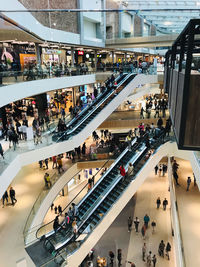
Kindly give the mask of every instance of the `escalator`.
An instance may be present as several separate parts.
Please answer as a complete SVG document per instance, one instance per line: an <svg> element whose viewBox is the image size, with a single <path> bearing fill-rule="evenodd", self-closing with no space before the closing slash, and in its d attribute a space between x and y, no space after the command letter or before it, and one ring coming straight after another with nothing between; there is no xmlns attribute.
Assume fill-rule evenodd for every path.
<svg viewBox="0 0 200 267"><path fill-rule="evenodd" d="M101 225L102 219L106 217L107 213L112 210L113 206L122 196L133 180L137 179L137 174L144 166L148 160L146 157L150 150L158 148L164 141L162 133L159 138L150 140L151 146L147 145L146 138L136 139L133 140L131 150L127 148L122 151L120 155L106 172L100 178L95 185L77 205L78 209L78 219L77 223L78 229L78 235L75 237L70 226L68 229L60 229L56 234L52 231L41 237L39 242L42 246L45 252L42 259L43 263L46 262L44 258L53 260L55 264L60 264L66 261L66 259L82 246L87 239L97 226ZM134 173L124 179L122 177L119 173L119 169L120 165L124 165L125 169L127 170L130 161L134 166ZM37 233L41 231L40 227L37 232ZM39 238L39 236L35 235Z"/></svg>
<svg viewBox="0 0 200 267"><path fill-rule="evenodd" d="M89 105L85 108L74 118L68 123L66 124L67 128L72 128L86 116L93 108L94 107L108 95L109 91L107 90L105 90L105 91L98 95L96 99ZM129 74L125 73L122 75L117 77L114 82L116 82L117 85L120 85L121 83L125 78L125 77Z"/></svg>
<svg viewBox="0 0 200 267"><path fill-rule="evenodd" d="M93 189L81 200L77 206L79 211L77 224L78 228L78 235L75 240L71 229L61 231L55 234L52 231L51 235L47 235L45 240L44 245L48 251L55 253L60 253L64 247L64 250L68 255L72 252L70 248L72 247L74 248L77 244L76 240L83 234L87 236L98 225L102 219L121 195L140 169L141 169L144 164L144 158L148 150L148 148L145 143L143 139L137 142L135 138L132 142L132 148L130 151L127 147L117 159L95 185ZM119 173L119 169L120 165L124 165L125 169L127 169L130 162L132 162L134 166L134 175L132 175L123 180L122 176ZM154 146L156 146L158 141L155 142Z"/></svg>
<svg viewBox="0 0 200 267"><path fill-rule="evenodd" d="M67 140L71 137L78 134L102 111L102 109L106 107L122 90L133 80L136 75L137 74L123 74L122 76L118 78L116 88L109 91L106 90L105 92L100 95L93 104L89 106L79 114L79 116L67 124L68 129L63 133L64 132L54 134L52 138L54 142L58 142Z"/></svg>

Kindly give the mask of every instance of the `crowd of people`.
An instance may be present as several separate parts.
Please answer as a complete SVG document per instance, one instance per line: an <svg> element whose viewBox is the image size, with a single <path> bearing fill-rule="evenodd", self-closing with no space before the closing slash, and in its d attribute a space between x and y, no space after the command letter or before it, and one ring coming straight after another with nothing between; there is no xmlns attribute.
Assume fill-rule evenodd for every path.
<svg viewBox="0 0 200 267"><path fill-rule="evenodd" d="M140 114L140 118L143 119L145 118L144 116L144 112L146 112L146 118L148 118L148 119L151 118L151 113L153 109L154 111L154 118L158 118L161 117L165 118L166 116L166 111L168 108L168 100L163 97L162 99L159 99L157 95L149 95L151 96L147 97L145 105L145 108L141 107Z"/></svg>

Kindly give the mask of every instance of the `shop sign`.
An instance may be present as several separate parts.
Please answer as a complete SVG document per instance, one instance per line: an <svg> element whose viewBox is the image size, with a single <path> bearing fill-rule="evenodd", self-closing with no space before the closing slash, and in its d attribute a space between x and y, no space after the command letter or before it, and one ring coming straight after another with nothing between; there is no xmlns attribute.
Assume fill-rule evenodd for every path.
<svg viewBox="0 0 200 267"><path fill-rule="evenodd" d="M84 51L78 51L78 55L84 55Z"/></svg>

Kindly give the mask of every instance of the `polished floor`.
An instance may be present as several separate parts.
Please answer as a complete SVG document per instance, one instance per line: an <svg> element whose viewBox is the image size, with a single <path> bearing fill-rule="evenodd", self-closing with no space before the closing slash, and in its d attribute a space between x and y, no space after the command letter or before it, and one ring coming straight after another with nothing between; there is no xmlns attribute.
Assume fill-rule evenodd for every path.
<svg viewBox="0 0 200 267"><path fill-rule="evenodd" d="M118 249L122 249L122 267L130 267L130 264L126 261L130 261L135 263L137 267L146 267L147 263L142 261L142 246L145 241L147 248L147 252L152 251L152 254L155 254L157 258L157 266L162 267L175 267L174 256L173 239L171 233L170 206L170 196L168 190L168 179L167 174L165 177L155 176L153 172L150 175L139 189L135 195L126 206L120 214L109 228L98 242L94 248L94 252L95 258L93 262L96 263L96 256L105 257L109 266L110 261L108 254L110 250L115 254L114 267L118 267L117 252ZM163 239L165 243L169 241L172 246L172 251L170 254L170 261L168 261L166 256L164 259L158 256L158 244ZM150 216L150 225L153 219L157 225L154 233L152 235L152 226L148 227L146 237L144 241L140 232L143 222L143 218L146 213ZM136 233L133 225L131 232L128 232L128 225L127 223L129 215L133 218L138 217L140 221L139 228L139 233ZM162 201L165 197L169 200L169 204L167 210L163 212L162 205L158 211L156 208L156 200L159 195Z"/></svg>
<svg viewBox="0 0 200 267"><path fill-rule="evenodd" d="M191 166L189 162L181 159L177 159L179 166L178 174L179 176L179 181L180 186L176 186L176 193L178 209L179 219L181 227L181 234L183 242L183 246L185 258L185 262L187 267L200 267L200 255L199 251L200 237L199 229L200 223L200 193L198 187L194 185L193 174ZM186 191L187 185L187 177L190 176L192 180L189 191Z"/></svg>
<svg viewBox="0 0 200 267"><path fill-rule="evenodd" d="M152 252L152 255L156 254L157 260L157 266L164 267L170 267L175 266L174 260L174 256L173 239L171 233L170 203L170 195L168 189L168 179L167 175L163 177L164 176L156 176L153 172L150 175L139 189L137 192L136 203L134 214L134 219L137 215L140 221L139 228L139 233L136 233L134 229L132 229L131 234L128 253L127 260L135 263L139 267L147 266L147 263L142 261L142 247L145 241L147 248L147 253ZM165 243L170 242L172 249L170 256L170 261L168 261L166 257L164 259L158 255L158 247L161 240ZM143 219L146 213L150 218L150 224L147 230L145 240L143 240L141 233L141 228L143 223ZM165 197L169 203L165 212L161 206L157 211L156 205L156 201L159 196L162 202ZM152 232L151 222L154 220L156 223L155 233ZM130 264L126 264L125 266L130 266Z"/></svg>

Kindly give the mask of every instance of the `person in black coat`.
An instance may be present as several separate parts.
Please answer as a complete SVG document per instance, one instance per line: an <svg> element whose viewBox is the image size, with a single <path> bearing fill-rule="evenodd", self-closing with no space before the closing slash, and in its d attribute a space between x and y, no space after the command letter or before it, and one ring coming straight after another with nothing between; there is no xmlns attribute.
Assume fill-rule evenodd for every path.
<svg viewBox="0 0 200 267"><path fill-rule="evenodd" d="M86 146L85 141L82 147L82 153L84 157L86 153Z"/></svg>
<svg viewBox="0 0 200 267"><path fill-rule="evenodd" d="M59 220L59 216L56 216L53 223L53 228L55 232L56 235L56 231L57 233L59 226L60 228Z"/></svg>
<svg viewBox="0 0 200 267"><path fill-rule="evenodd" d="M14 191L13 187L11 187L9 192L12 204L14 206L17 201L15 197L15 189Z"/></svg>

